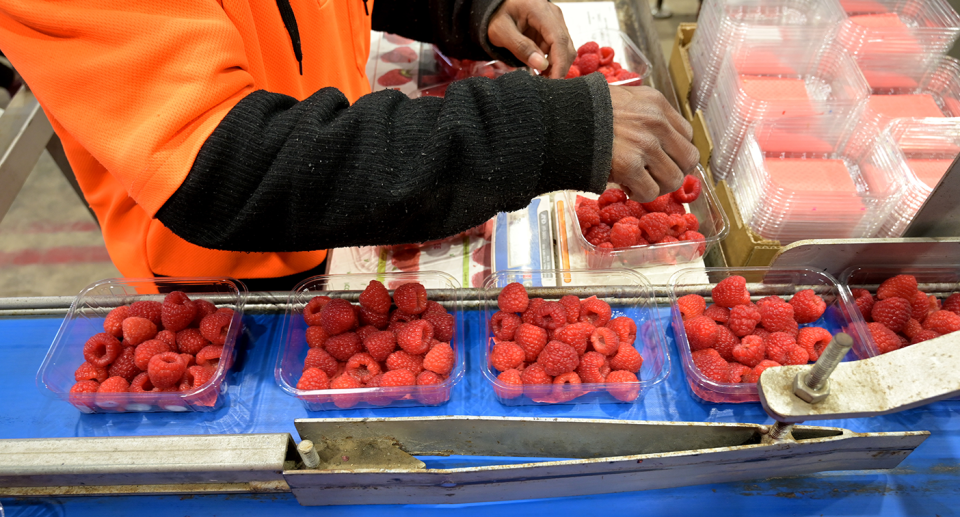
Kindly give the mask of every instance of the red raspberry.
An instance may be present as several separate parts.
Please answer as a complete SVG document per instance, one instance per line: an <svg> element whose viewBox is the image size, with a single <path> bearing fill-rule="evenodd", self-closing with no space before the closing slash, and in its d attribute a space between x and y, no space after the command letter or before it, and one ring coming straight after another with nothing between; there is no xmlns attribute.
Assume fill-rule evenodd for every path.
<svg viewBox="0 0 960 517"><path fill-rule="evenodd" d="M152 384L160 390L176 386L186 370L186 365L182 357L176 353L172 352L166 352L152 357L148 364L147 373Z"/></svg>
<svg viewBox="0 0 960 517"><path fill-rule="evenodd" d="M640 371L643 361L641 354L633 346L625 345L621 345L618 349L617 353L609 361L609 365L612 370L624 370L636 373Z"/></svg>
<svg viewBox="0 0 960 517"><path fill-rule="evenodd" d="M363 307L378 314L389 314L392 301L386 287L380 282L376 280L371 280L368 285L359 297L359 304Z"/></svg>
<svg viewBox="0 0 960 517"><path fill-rule="evenodd" d="M758 382L761 375L767 368L783 366L775 361L764 360L754 368L752 372L745 374L742 379L744 383L754 384Z"/></svg>
<svg viewBox="0 0 960 517"><path fill-rule="evenodd" d="M427 298L427 294L424 286L419 283L409 283L396 288L394 292L394 302L398 308L408 314L421 314L426 308Z"/></svg>
<svg viewBox="0 0 960 517"><path fill-rule="evenodd" d="M525 361L533 363L546 344L548 339L546 330L531 324L523 323L518 327L515 337L515 342L525 351ZM569 329L573 326L567 326L564 331L564 336L568 332L574 332ZM586 338L582 338L584 342L583 349L586 349Z"/></svg>
<svg viewBox="0 0 960 517"><path fill-rule="evenodd" d="M88 380L97 381L98 384L104 381L109 377L108 370L104 367L96 366L86 360L85 362L81 364L75 372L75 380L78 382Z"/></svg>
<svg viewBox="0 0 960 517"><path fill-rule="evenodd" d="M578 67L582 75L588 75L598 70L599 66L600 58L598 54L588 53L580 56L579 60Z"/></svg>
<svg viewBox="0 0 960 517"><path fill-rule="evenodd" d="M761 317L761 322L764 328L771 332L786 332L798 326L794 317L794 311L793 306L779 299L775 302L765 303L758 306Z"/></svg>
<svg viewBox="0 0 960 517"><path fill-rule="evenodd" d="M201 322L199 328L201 335L213 344L218 345L224 345L227 338L230 325L232 321L232 315L224 312L218 312L205 317Z"/></svg>
<svg viewBox="0 0 960 517"><path fill-rule="evenodd" d="M579 387L581 380L575 372L568 372L554 378L553 382L554 386L552 394L556 401L561 403L570 401L578 397L584 393Z"/></svg>
<svg viewBox="0 0 960 517"><path fill-rule="evenodd" d="M606 374L609 374L611 367L608 358L599 352L586 352L581 359L576 371L578 375L584 383L601 383L605 382Z"/></svg>
<svg viewBox="0 0 960 517"><path fill-rule="evenodd" d="M601 207L599 204L599 200L590 199L582 196L578 194L576 197L575 205L579 207L579 206L583 205L587 205L591 206L599 211Z"/></svg>
<svg viewBox="0 0 960 517"><path fill-rule="evenodd" d="M600 216L601 222L611 227L614 227L616 223L623 219L632 217L631 213L624 203L613 203L600 210Z"/></svg>
<svg viewBox="0 0 960 517"><path fill-rule="evenodd" d="M308 302L303 311L303 317L307 324L311 326L317 326L321 325L320 313L327 303L331 302L331 298L327 296L315 296Z"/></svg>
<svg viewBox="0 0 960 517"><path fill-rule="evenodd" d="M576 209L576 213L578 218L578 221L582 229L589 228L598 224L601 222L601 217L597 206L588 204L579 204Z"/></svg>
<svg viewBox="0 0 960 517"><path fill-rule="evenodd" d="M682 185L678 190L672 193L672 197L679 203L691 203L697 199L701 192L701 183L697 177L690 175L685 175Z"/></svg>
<svg viewBox="0 0 960 517"><path fill-rule="evenodd" d="M153 301L138 301L131 304L129 317L138 317L150 320L155 326L160 327L162 324L162 306L161 302Z"/></svg>
<svg viewBox="0 0 960 517"><path fill-rule="evenodd" d="M610 243L615 248L628 248L636 245L641 236L641 231L639 227L629 223L625 223L621 221L614 224L610 234Z"/></svg>
<svg viewBox="0 0 960 517"><path fill-rule="evenodd" d="M639 221L647 212L640 203L632 200L628 200L623 202L630 212L631 216L635 218Z"/></svg>
<svg viewBox="0 0 960 517"><path fill-rule="evenodd" d="M796 340L789 334L782 332L773 332L763 340L766 348L767 359L771 360L780 364L784 364L787 358L787 354L790 348L797 346Z"/></svg>
<svg viewBox="0 0 960 517"><path fill-rule="evenodd" d="M193 321L191 322L190 326L198 327L203 318L218 311L217 310L216 306L208 300L199 299L193 301L196 308L196 314Z"/></svg>
<svg viewBox="0 0 960 517"><path fill-rule="evenodd" d="M945 310L956 313L956 314L960 315L960 293L954 293L947 297L944 301L942 305L942 309Z"/></svg>
<svg viewBox="0 0 960 517"><path fill-rule="evenodd" d="M128 392L129 388L129 382L125 379L121 377L109 377L107 380L100 384L97 391L100 393L121 393Z"/></svg>
<svg viewBox="0 0 960 517"><path fill-rule="evenodd" d="M883 299L875 303L871 312L872 320L883 324L895 333L901 331L906 323L910 319L912 312L912 304L906 299L896 297Z"/></svg>
<svg viewBox="0 0 960 517"><path fill-rule="evenodd" d="M417 381L417 375L410 371L405 369L398 369L385 372L380 380L380 387L384 388L393 387L415 386Z"/></svg>
<svg viewBox="0 0 960 517"><path fill-rule="evenodd" d="M750 367L754 367L766 358L766 348L761 337L751 335L743 338L738 346L734 347L733 352L733 356L735 360Z"/></svg>
<svg viewBox="0 0 960 517"><path fill-rule="evenodd" d="M165 342L158 340L149 340L136 347L134 355L134 363L137 368L142 371L146 371L150 360L153 356L163 353L176 351Z"/></svg>
<svg viewBox="0 0 960 517"><path fill-rule="evenodd" d="M679 203L671 197L667 199L667 203L663 212L668 215L677 215L682 216L686 214L686 210L683 205Z"/></svg>
<svg viewBox="0 0 960 517"><path fill-rule="evenodd" d="M833 336L828 330L818 327L806 327L799 330L797 341L798 345L807 351L808 355L810 361L816 361L832 340Z"/></svg>
<svg viewBox="0 0 960 517"><path fill-rule="evenodd" d="M629 317L622 316L613 319L605 326L608 328L613 330L617 333L619 340L621 346L626 345L631 345L635 342L637 331L636 323Z"/></svg>
<svg viewBox="0 0 960 517"><path fill-rule="evenodd" d="M676 214L671 214L668 219L668 224L667 237L678 237L687 231L686 222L683 216Z"/></svg>
<svg viewBox="0 0 960 517"><path fill-rule="evenodd" d="M688 294L677 299L677 304L683 320L687 320L699 316L703 315L706 306L705 299L701 296L694 294Z"/></svg>
<svg viewBox="0 0 960 517"><path fill-rule="evenodd" d="M329 336L335 336L348 331L356 327L358 323L356 314L351 303L343 299L332 299L325 304L320 312L319 323Z"/></svg>
<svg viewBox="0 0 960 517"><path fill-rule="evenodd" d="M881 283L877 290L877 300L883 300L895 297L903 298L909 301L915 298L918 287L918 283L916 279L913 275L897 275Z"/></svg>
<svg viewBox="0 0 960 517"><path fill-rule="evenodd" d="M878 322L871 322L867 324L872 338L878 349L881 355L901 348L902 344L898 336L883 324Z"/></svg>
<svg viewBox="0 0 960 517"><path fill-rule="evenodd" d="M346 363L344 373L355 376L361 383L365 384L373 377L381 373L381 369L380 365L370 354L364 353L359 353L352 356Z"/></svg>
<svg viewBox="0 0 960 517"><path fill-rule="evenodd" d="M558 302L563 307L566 314L566 322L572 324L578 322L581 304L580 299L574 295L564 295Z"/></svg>
<svg viewBox="0 0 960 517"><path fill-rule="evenodd" d="M96 393L99 389L100 383L94 380L80 380L70 388L70 394L87 393Z"/></svg>
<svg viewBox="0 0 960 517"><path fill-rule="evenodd" d="M524 385L552 384L554 376L548 375L542 365L538 363L533 363L521 372L521 379Z"/></svg>
<svg viewBox="0 0 960 517"><path fill-rule="evenodd" d="M196 304L182 291L174 291L166 295L161 310L161 319L163 328L176 332L187 328L193 321L196 316L197 310Z"/></svg>
<svg viewBox="0 0 960 517"><path fill-rule="evenodd" d="M296 385L297 390L311 391L316 390L325 390L330 388L330 381L329 377L324 371L317 368L307 368Z"/></svg>
<svg viewBox="0 0 960 517"><path fill-rule="evenodd" d="M554 330L564 325L567 321L567 317L565 308L557 302L550 301L545 302L536 309L535 324L549 330Z"/></svg>
<svg viewBox="0 0 960 517"><path fill-rule="evenodd" d="M577 53L578 57L582 59L583 56L587 54L598 54L600 51L600 45L593 41L591 41L582 45L578 48ZM621 192L623 192L618 189L608 189L605 193L614 190Z"/></svg>
<svg viewBox="0 0 960 517"><path fill-rule="evenodd" d="M950 311L940 310L929 315L924 321L922 325L925 330L932 330L937 332L942 335L951 333L960 330L960 316Z"/></svg>
<svg viewBox="0 0 960 517"><path fill-rule="evenodd" d="M379 330L383 330L387 328L389 324L389 313L378 313L364 307L360 307L359 312L359 323L364 326L370 326Z"/></svg>
<svg viewBox="0 0 960 517"><path fill-rule="evenodd" d="M324 345L324 349L332 356L340 361L346 361L355 354L359 353L363 350L362 343L358 335L352 331L346 333L337 335L328 338Z"/></svg>
<svg viewBox="0 0 960 517"><path fill-rule="evenodd" d="M695 215L691 213L687 213L682 216L686 223L687 231L697 233L699 232L700 225L699 221ZM687 240L692 240L691 238Z"/></svg>
<svg viewBox="0 0 960 517"><path fill-rule="evenodd" d="M540 364L546 374L551 376L555 376L575 370L579 363L579 357L576 351L568 345L559 341L550 341L540 353L537 359L537 364Z"/></svg>
<svg viewBox="0 0 960 517"><path fill-rule="evenodd" d="M356 390L363 387L359 380L353 376L344 374L333 379L330 384L330 389L335 390ZM359 403L362 397L362 393L355 392L332 394L331 398L336 406L343 409L347 409L352 407Z"/></svg>
<svg viewBox="0 0 960 517"><path fill-rule="evenodd" d="M718 326L715 321L708 317L704 316L700 316L683 322L684 329L691 351L695 352L713 347L716 343L718 332Z"/></svg>
<svg viewBox="0 0 960 517"><path fill-rule="evenodd" d="M202 387L211 381L213 377L213 372L206 368L199 366L189 366L186 370L183 377L180 382L178 389L181 392L190 391ZM133 383L131 383L131 391L133 391ZM150 382L148 376L146 381ZM330 386L328 380L327 386Z"/></svg>
<svg viewBox="0 0 960 517"><path fill-rule="evenodd" d="M125 347L121 353L113 363L108 367L108 377L122 377L131 382L137 374L141 373L141 369L135 364L135 351L134 347Z"/></svg>
<svg viewBox="0 0 960 517"><path fill-rule="evenodd" d="M598 246L603 243L610 241L610 237L611 227L601 222L600 224L590 227L588 231L584 236L585 240L589 243L595 246Z"/></svg>
<svg viewBox="0 0 960 517"><path fill-rule="evenodd" d="M84 359L91 364L101 368L106 367L114 361L120 354L122 347L121 343L113 335L106 333L98 333L87 340L84 346L83 353Z"/></svg>
<svg viewBox="0 0 960 517"><path fill-rule="evenodd" d="M941 336L938 332L931 330L921 330L910 339L910 344L915 344L923 342Z"/></svg>
<svg viewBox="0 0 960 517"><path fill-rule="evenodd" d="M411 354L416 355L424 354L428 351L433 340L433 329L432 324L425 320L417 320L406 324L398 329L396 333L397 343L400 348Z"/></svg>
<svg viewBox="0 0 960 517"><path fill-rule="evenodd" d="M508 341L500 341L495 344L491 350L489 358L490 363L496 370L501 372L517 368L524 362L526 354L523 348L514 342Z"/></svg>
<svg viewBox="0 0 960 517"><path fill-rule="evenodd" d="M785 361L781 364L786 365L803 365L809 363L809 356L807 350L797 345L795 345L788 349L785 356Z"/></svg>
<svg viewBox="0 0 960 517"><path fill-rule="evenodd" d="M130 307L126 305L115 308L109 312L104 321L103 325L105 332L112 335L117 338L123 338L122 327L123 320L130 316Z"/></svg>
<svg viewBox="0 0 960 517"><path fill-rule="evenodd" d="M644 238L650 242L657 242L663 239L668 233L670 225L670 220L668 215L660 212L651 212L643 216L640 220L640 226Z"/></svg>
<svg viewBox="0 0 960 517"><path fill-rule="evenodd" d="M812 323L818 320L823 314L826 308L826 304L822 298L814 293L812 289L799 290L788 303L794 307L794 317L798 324L803 324Z"/></svg>
<svg viewBox="0 0 960 517"><path fill-rule="evenodd" d="M752 335L759 337L762 339L766 339L771 333L771 332L761 327L758 327L751 336Z"/></svg>
<svg viewBox="0 0 960 517"><path fill-rule="evenodd" d="M522 323L522 319L512 312L499 311L494 314L489 323L491 330L497 339L506 341L510 341L514 340L516 331Z"/></svg>
<svg viewBox="0 0 960 517"><path fill-rule="evenodd" d="M455 355L454 351L450 345L446 343L437 343L429 350L425 356L422 364L424 369L442 375L448 375L454 367L455 363Z"/></svg>
<svg viewBox="0 0 960 517"><path fill-rule="evenodd" d="M426 312L422 315L422 319L431 323L434 328L434 338L439 341L449 343L453 339L455 332L455 325L456 321L454 315L445 312L441 314L436 312L430 313Z"/></svg>
<svg viewBox="0 0 960 517"><path fill-rule="evenodd" d="M714 347L726 361L734 361L733 349L740 344L740 340L729 328L722 326L717 326L717 338Z"/></svg>
<svg viewBox="0 0 960 517"><path fill-rule="evenodd" d="M498 383L494 385L494 390L498 397L505 399L511 399L519 397L523 392L522 388L523 382L521 378L521 372L515 369L510 369L499 374L497 378Z"/></svg>
<svg viewBox="0 0 960 517"><path fill-rule="evenodd" d="M603 327L609 322L612 314L612 310L609 304L599 299L595 296L591 296L582 302L579 321L589 323L597 327Z"/></svg>
<svg viewBox="0 0 960 517"><path fill-rule="evenodd" d="M728 378L727 382L733 384L738 384L742 383L742 379L745 374L752 372L752 368L743 364L736 362L732 362L729 366Z"/></svg>
<svg viewBox="0 0 960 517"><path fill-rule="evenodd" d="M321 326L309 326L306 331L306 342L310 348L315 348L322 347L328 337L328 336Z"/></svg>
<svg viewBox="0 0 960 517"><path fill-rule="evenodd" d="M610 373L606 378L607 390L613 397L624 402L632 402L638 398L640 390L639 381L634 373L622 370L618 370Z"/></svg>
<svg viewBox="0 0 960 517"><path fill-rule="evenodd" d="M934 296L918 291L915 298L911 301L912 309L912 317L922 323L928 315L941 309L940 301Z"/></svg>
<svg viewBox="0 0 960 517"><path fill-rule="evenodd" d="M700 232L688 230L678 237L680 241L689 242L698 242L700 243L697 249L697 255L703 255L705 251L706 244L705 243L705 238Z"/></svg>
<svg viewBox="0 0 960 517"><path fill-rule="evenodd" d="M196 364L196 358L194 355L188 354L179 354L182 358L183 357L185 362L188 369Z"/></svg>
<svg viewBox="0 0 960 517"><path fill-rule="evenodd" d="M710 348L701 350L693 352L692 357L693 362L697 369L707 378L718 383L723 383L727 382L729 371L729 364L719 354L715 349Z"/></svg>
<svg viewBox="0 0 960 517"><path fill-rule="evenodd" d="M210 344L202 335L198 329L188 328L177 333L177 347L179 352L195 355L202 349Z"/></svg>
<svg viewBox="0 0 960 517"><path fill-rule="evenodd" d="M912 339L914 335L924 330L921 324L918 320L911 318L907 322L901 332L903 334L908 338Z"/></svg>
<svg viewBox="0 0 960 517"><path fill-rule="evenodd" d="M171 346L171 351L176 349L176 333L172 331L168 330L163 330L158 332L154 339L162 341L166 343Z"/></svg>
<svg viewBox="0 0 960 517"><path fill-rule="evenodd" d="M397 330L404 324L420 319L418 315L413 314L409 314L397 309L391 313L387 330L395 332Z"/></svg>
<svg viewBox="0 0 960 517"><path fill-rule="evenodd" d="M401 349L389 355L385 362L388 371L397 370L408 370L417 376L423 369L423 356L409 354Z"/></svg>
<svg viewBox="0 0 960 517"><path fill-rule="evenodd" d="M612 356L617 353L620 346L618 334L613 329L602 327L594 330L590 337L590 342L594 350L606 356Z"/></svg>
<svg viewBox="0 0 960 517"><path fill-rule="evenodd" d="M721 307L715 304L712 304L704 310L703 315L709 317L719 324L724 324L728 323L730 314L730 308Z"/></svg>
<svg viewBox="0 0 960 517"><path fill-rule="evenodd" d="M865 289L852 289L852 293L855 299L856 304L861 314L867 322L872 321L871 314L874 303L874 299L870 292Z"/></svg>
<svg viewBox="0 0 960 517"><path fill-rule="evenodd" d="M140 317L128 317L122 322L122 327L124 338L124 346L135 346L143 342L154 338L157 334L157 325L148 319Z"/></svg>
<svg viewBox="0 0 960 517"><path fill-rule="evenodd" d="M525 288L521 283L513 282L503 288L498 295L498 306L500 310L509 313L521 313L527 310L529 305L529 299Z"/></svg>
<svg viewBox="0 0 960 517"><path fill-rule="evenodd" d="M431 371L423 371L416 378L416 385L421 387L416 394L416 398L421 404L428 405L436 405L441 404L449 399L450 389L439 386L445 381L441 376Z"/></svg>
<svg viewBox="0 0 960 517"><path fill-rule="evenodd" d="M663 212L666 210L671 198L671 194L665 194L658 197L654 200L650 202L645 203L641 203L642 207L648 212Z"/></svg>
<svg viewBox="0 0 960 517"><path fill-rule="evenodd" d="M760 322L762 318L760 310L756 306L750 305L736 305L730 311L728 325L733 334L738 337L742 337L752 333Z"/></svg>
<svg viewBox="0 0 960 517"><path fill-rule="evenodd" d="M604 242L597 246L598 251L599 250L614 250L613 245L609 242Z"/></svg>
<svg viewBox="0 0 960 517"><path fill-rule="evenodd" d="M196 361L198 366L204 367L212 370L216 370L223 351L223 346L217 345L209 345L200 350L196 355Z"/></svg>
<svg viewBox="0 0 960 517"><path fill-rule="evenodd" d="M750 303L750 295L746 288L746 279L738 275L732 275L720 281L712 290L713 303L721 307L731 308L738 305L746 305Z"/></svg>
<svg viewBox="0 0 960 517"><path fill-rule="evenodd" d="M669 235L668 235L661 239L662 240L656 242L655 244L666 244L670 243L679 242L680 241L676 238Z"/></svg>
<svg viewBox="0 0 960 517"><path fill-rule="evenodd" d="M317 368L324 371L331 379L336 376L340 366L338 361L332 356L324 350L320 348L311 348L308 351L304 364L304 370L311 368Z"/></svg>
<svg viewBox="0 0 960 517"><path fill-rule="evenodd" d="M365 339L362 340L363 346L372 357L378 361L385 361L390 354L396 350L397 343L394 333L387 331L379 331L371 334Z"/></svg>

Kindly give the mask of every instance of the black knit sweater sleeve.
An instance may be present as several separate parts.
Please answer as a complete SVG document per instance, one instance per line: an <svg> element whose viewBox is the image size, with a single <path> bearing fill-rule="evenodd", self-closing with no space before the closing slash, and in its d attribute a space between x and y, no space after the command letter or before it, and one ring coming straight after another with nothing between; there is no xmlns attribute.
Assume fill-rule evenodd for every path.
<svg viewBox="0 0 960 517"><path fill-rule="evenodd" d="M572 80L548 80L518 71L494 80L475 78L450 85L444 98L410 99L398 91L387 90L364 96L351 107L338 89L324 88L302 102L283 95L261 91L250 94L231 110L203 145L185 181L155 215L162 223L185 240L206 248L254 252L300 251L348 246L418 242L445 237L478 225L499 212L521 209L536 195L565 188L601 192L610 172L612 140L612 109L607 84L599 74Z"/></svg>

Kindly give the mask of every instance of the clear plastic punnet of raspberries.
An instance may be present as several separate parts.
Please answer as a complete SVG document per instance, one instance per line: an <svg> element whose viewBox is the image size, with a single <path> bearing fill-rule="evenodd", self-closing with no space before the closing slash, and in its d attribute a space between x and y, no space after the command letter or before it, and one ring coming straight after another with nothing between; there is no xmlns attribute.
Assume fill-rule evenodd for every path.
<svg viewBox="0 0 960 517"><path fill-rule="evenodd" d="M484 284L485 330L487 336L483 372L500 402L509 405L537 404L612 403L629 403L639 401L647 387L656 383L663 373L663 361L655 310L636 300L648 295L642 286L631 291L613 288L609 294L599 287L581 290L525 286L523 278L517 279L513 272L505 271L491 275ZM505 337L501 329L505 309L518 309L523 305L512 300L528 300L527 317L517 312L523 322L514 334ZM621 270L607 270L602 272L580 272L588 275L605 273L625 283L635 281L616 278L634 273ZM529 281L541 276L543 272L530 274Z"/></svg>
<svg viewBox="0 0 960 517"><path fill-rule="evenodd" d="M246 289L241 283L226 279L111 279L98 282L84 289L75 301L38 374L43 385L84 412L213 411L228 403L224 384L233 365L234 353L240 330Z"/></svg>
<svg viewBox="0 0 960 517"><path fill-rule="evenodd" d="M275 371L278 384L283 390L299 399L309 411L408 406L439 405L449 401L455 384L463 375L462 324L457 280L438 272L326 275L304 280L291 294L283 346L279 352Z"/></svg>

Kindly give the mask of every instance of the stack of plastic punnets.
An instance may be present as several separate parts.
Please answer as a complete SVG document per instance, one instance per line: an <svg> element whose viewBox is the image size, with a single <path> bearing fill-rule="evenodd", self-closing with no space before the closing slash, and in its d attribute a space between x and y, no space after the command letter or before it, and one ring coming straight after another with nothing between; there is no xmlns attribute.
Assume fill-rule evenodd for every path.
<svg viewBox="0 0 960 517"><path fill-rule="evenodd" d="M853 59L837 45L830 45L823 48L800 44L780 47L775 53L767 46L742 45L735 51L729 50L721 68L715 89L705 111L706 124L714 145L711 157L711 166L715 180L727 179L749 126L754 122L786 117L801 117L829 115L845 121L869 94L869 88Z"/></svg>
<svg viewBox="0 0 960 517"><path fill-rule="evenodd" d="M735 51L742 44L766 47L772 51L784 45L795 46L802 45L816 47L831 40L846 16L837 0L706 0L702 6L696 31L690 47L690 60L693 71L693 82L691 92L691 105L694 110L705 109L715 86L727 49Z"/></svg>
<svg viewBox="0 0 960 517"><path fill-rule="evenodd" d="M859 59L896 54L919 55L942 54L950 49L960 32L960 17L945 0L839 0L847 16L837 34L837 42Z"/></svg>
<svg viewBox="0 0 960 517"><path fill-rule="evenodd" d="M868 148L854 148L846 144L853 129L848 119L831 116L766 120L755 124L748 130L734 166L728 179L745 223L764 238L781 240L782 245L808 238L860 238L874 236L900 200L906 180L902 159L887 141L872 139Z"/></svg>
<svg viewBox="0 0 960 517"><path fill-rule="evenodd" d="M880 236L900 236L907 228L923 204L948 170L960 151L960 118L928 118L924 119L899 119L890 124L878 141L894 150L902 164L907 180L903 194L895 210L892 210L880 230Z"/></svg>

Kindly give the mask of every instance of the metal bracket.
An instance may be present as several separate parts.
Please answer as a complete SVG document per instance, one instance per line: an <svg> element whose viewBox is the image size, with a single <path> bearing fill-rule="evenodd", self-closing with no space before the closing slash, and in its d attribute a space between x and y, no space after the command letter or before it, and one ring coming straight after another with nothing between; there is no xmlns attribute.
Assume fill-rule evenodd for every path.
<svg viewBox="0 0 960 517"><path fill-rule="evenodd" d="M3 187L0 191L0 221L6 214L41 154L54 134L52 127L35 96L27 87L23 86L18 90L0 117L0 183Z"/></svg>

